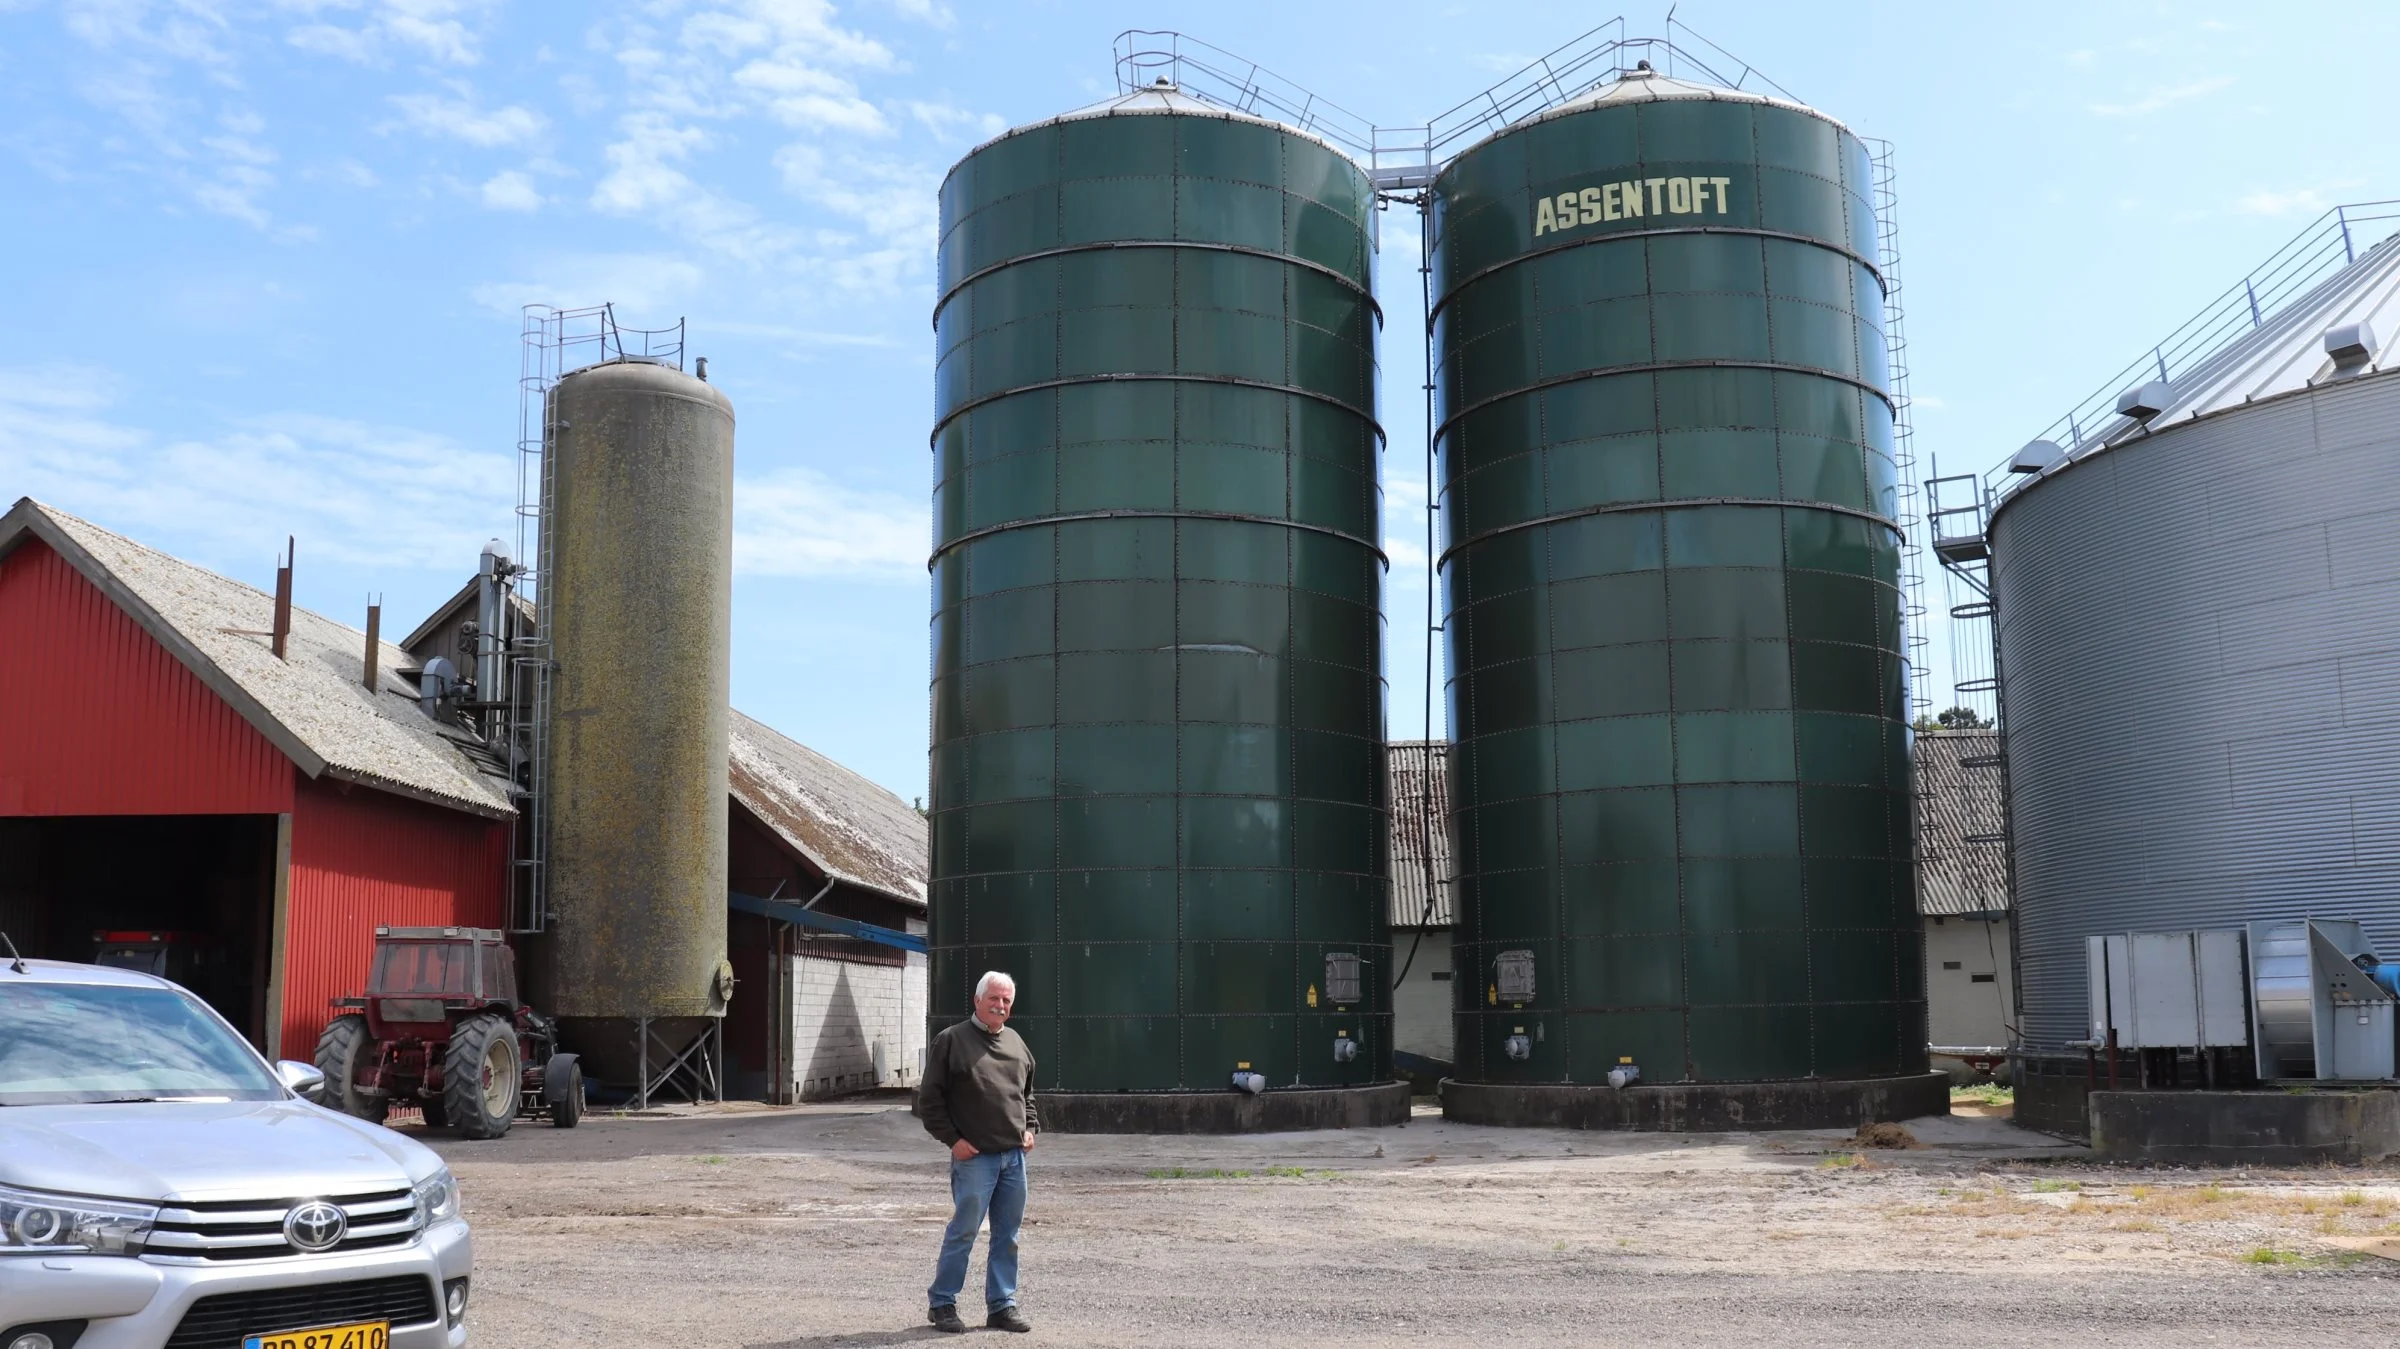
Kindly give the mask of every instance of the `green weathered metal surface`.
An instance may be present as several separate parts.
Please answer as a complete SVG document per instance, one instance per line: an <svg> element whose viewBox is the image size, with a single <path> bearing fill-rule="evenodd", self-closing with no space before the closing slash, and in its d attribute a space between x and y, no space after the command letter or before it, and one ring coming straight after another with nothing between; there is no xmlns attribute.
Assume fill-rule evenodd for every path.
<svg viewBox="0 0 2400 1349"><path fill-rule="evenodd" d="M1382 749L1380 506L1368 234L1372 195L1363 173L1328 147L1270 124L1143 94L1110 111L1024 128L977 149L943 186L933 555L930 951L932 1023L964 1017L979 973L1003 969L1018 979L1017 1026L1037 1053L1042 1087L1070 1091L1224 1090L1237 1064L1265 1074L1271 1087L1362 1084L1390 1078ZM1338 1007L1324 996L1328 954L1366 960L1365 1001ZM1336 1062L1332 1046L1344 1034L1366 1047L1352 1063Z"/></svg>
<svg viewBox="0 0 2400 1349"><path fill-rule="evenodd" d="M619 361L566 374L548 396L550 479L541 521L549 539L546 575L555 671L549 749L549 895L555 921L533 948L534 985L544 1011L567 1019L722 1016L716 975L725 958L733 411L721 391L671 367Z"/></svg>
<svg viewBox="0 0 2400 1349"><path fill-rule="evenodd" d="M1802 109L1660 81L1648 97L1611 97L1500 133L1456 158L1435 184L1438 388L1455 843L1459 860L1456 1054L1466 1081L1599 1083L1623 1055L1654 1082L1863 1078L1924 1069L1922 976L1913 891L1892 422L1866 154L1850 132ZM1535 986L1519 1005L1500 984L1503 955L1530 952ZM1523 1032L1529 1057L1503 1053Z"/></svg>

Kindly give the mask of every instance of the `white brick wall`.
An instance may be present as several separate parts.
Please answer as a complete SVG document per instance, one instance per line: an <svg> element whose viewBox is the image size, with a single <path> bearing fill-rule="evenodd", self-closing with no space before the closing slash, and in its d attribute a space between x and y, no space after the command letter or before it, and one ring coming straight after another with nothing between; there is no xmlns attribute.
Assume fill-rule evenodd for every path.
<svg viewBox="0 0 2400 1349"><path fill-rule="evenodd" d="M924 1046L927 999L927 967L924 955L910 953L905 966L873 965L806 955L790 957L790 985L793 994L792 1077L803 1100L878 1087L907 1087L916 1085ZM876 1072L877 1046L882 1045L882 1075Z"/></svg>

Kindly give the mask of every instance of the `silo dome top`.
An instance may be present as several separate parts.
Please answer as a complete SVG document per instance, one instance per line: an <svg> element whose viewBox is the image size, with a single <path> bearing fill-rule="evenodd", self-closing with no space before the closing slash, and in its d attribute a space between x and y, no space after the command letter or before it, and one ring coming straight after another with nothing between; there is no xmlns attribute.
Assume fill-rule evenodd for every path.
<svg viewBox="0 0 2400 1349"><path fill-rule="evenodd" d="M1317 142L1349 159L1350 153L1314 132L1281 121L1244 112L1187 93L1172 81L1162 77L1154 83L1059 115L1014 127L974 147L967 157L997 142L1024 133L1069 122L1113 116L1171 114L1202 117L1270 126L1289 134Z"/></svg>
<svg viewBox="0 0 2400 1349"><path fill-rule="evenodd" d="M1798 111L1823 120L1840 123L1819 110L1793 100L1711 84L1680 79L1658 73L1645 63L1633 70L1621 72L1618 78L1506 129L1513 130L1539 122L1604 107L1647 102L1690 100L1768 104Z"/></svg>

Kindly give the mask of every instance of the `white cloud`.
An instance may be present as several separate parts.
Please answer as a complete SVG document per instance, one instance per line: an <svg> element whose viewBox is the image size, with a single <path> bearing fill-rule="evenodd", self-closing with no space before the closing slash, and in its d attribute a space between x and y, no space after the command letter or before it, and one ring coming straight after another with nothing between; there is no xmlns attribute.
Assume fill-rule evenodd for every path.
<svg viewBox="0 0 2400 1349"><path fill-rule="evenodd" d="M516 212L533 212L540 208L542 199L529 176L523 172L511 170L498 173L482 185L481 194L484 204L492 209Z"/></svg>
<svg viewBox="0 0 2400 1349"><path fill-rule="evenodd" d="M667 207L695 196L699 190L675 165L707 142L705 133L694 127L680 126L661 112L636 112L622 118L620 125L623 138L605 148L611 171L596 185L591 201L594 208L612 214L626 215Z"/></svg>
<svg viewBox="0 0 2400 1349"><path fill-rule="evenodd" d="M954 140L980 140L992 138L1009 128L1006 119L995 113L977 113L943 104L911 100L902 105L917 122L938 137Z"/></svg>
<svg viewBox="0 0 2400 1349"><path fill-rule="evenodd" d="M471 23L493 7L489 0L350 0L334 4L286 1L286 7L302 9L313 17L321 9L365 10L363 18L354 28L328 22L307 22L287 32L287 42L303 50L359 64L382 65L396 48L449 65L473 65L481 60L481 35Z"/></svg>
<svg viewBox="0 0 2400 1349"><path fill-rule="evenodd" d="M2199 98L2231 86L2236 82L2233 76L2221 76L2168 87L2157 88L2138 98L2124 103L2089 105L2089 111L2099 116L2124 118L2148 116L2173 106Z"/></svg>
<svg viewBox="0 0 2400 1349"><path fill-rule="evenodd" d="M400 125L427 135L451 138L486 149L521 144L538 137L548 126L541 114L517 104L483 110L469 97L446 97L429 92L395 96L391 101L401 114Z"/></svg>
<svg viewBox="0 0 2400 1349"><path fill-rule="evenodd" d="M119 421L111 413L123 387L109 372L66 365L0 376L0 460L11 472L10 491L36 496L71 512L105 518L114 527L190 549L197 542L219 551L254 549L289 532L299 534L317 555L366 566L417 565L454 568L475 554L481 534L465 523L504 515L514 498L515 468L511 451L473 449L431 433L297 412L246 418L214 433L174 438Z"/></svg>
<svg viewBox="0 0 2400 1349"><path fill-rule="evenodd" d="M523 279L481 283L469 289L471 298L480 306L515 318L527 303L577 307L611 301L630 314L682 312L704 287L706 276L699 267L686 259L675 255L632 253L566 253L544 256L537 274Z"/></svg>
<svg viewBox="0 0 2400 1349"><path fill-rule="evenodd" d="M855 576L922 581L930 536L929 507L891 493L856 490L813 470L792 468L736 482L734 560L737 574L768 576Z"/></svg>
<svg viewBox="0 0 2400 1349"><path fill-rule="evenodd" d="M2331 209L2336 201L2323 190L2312 188L2278 190L2261 188L2245 194L2235 201L2234 208L2244 214L2274 217L2297 215L2315 216ZM2352 186L2353 182L2339 185Z"/></svg>

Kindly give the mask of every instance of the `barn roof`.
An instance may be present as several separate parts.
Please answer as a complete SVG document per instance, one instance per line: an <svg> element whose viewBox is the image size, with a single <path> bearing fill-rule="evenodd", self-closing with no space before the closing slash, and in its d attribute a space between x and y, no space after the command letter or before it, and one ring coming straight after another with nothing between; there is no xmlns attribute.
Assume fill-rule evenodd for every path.
<svg viewBox="0 0 2400 1349"><path fill-rule="evenodd" d="M737 710L731 712L729 774L732 796L825 876L870 889L920 907L926 903L929 853L927 820L892 792Z"/></svg>
<svg viewBox="0 0 2400 1349"><path fill-rule="evenodd" d="M1918 813L1918 899L1920 914L1929 916L2003 912L2010 908L2005 844L2001 841L2005 824L1997 730L1921 731L1914 736Z"/></svg>
<svg viewBox="0 0 2400 1349"><path fill-rule="evenodd" d="M1455 923L1452 895L1452 865L1448 820L1448 744L1444 741L1400 741L1387 744L1387 778L1391 815L1389 844L1390 924L1395 927L1449 927Z"/></svg>
<svg viewBox="0 0 2400 1349"><path fill-rule="evenodd" d="M364 633L294 605L286 659L278 660L269 647L275 600L268 593L154 550L27 497L0 518L0 558L32 537L44 541L311 778L329 776L485 816L506 817L514 813L503 781L485 774L418 706L415 692L397 677L410 658L399 646L381 642L377 689L364 688Z"/></svg>

